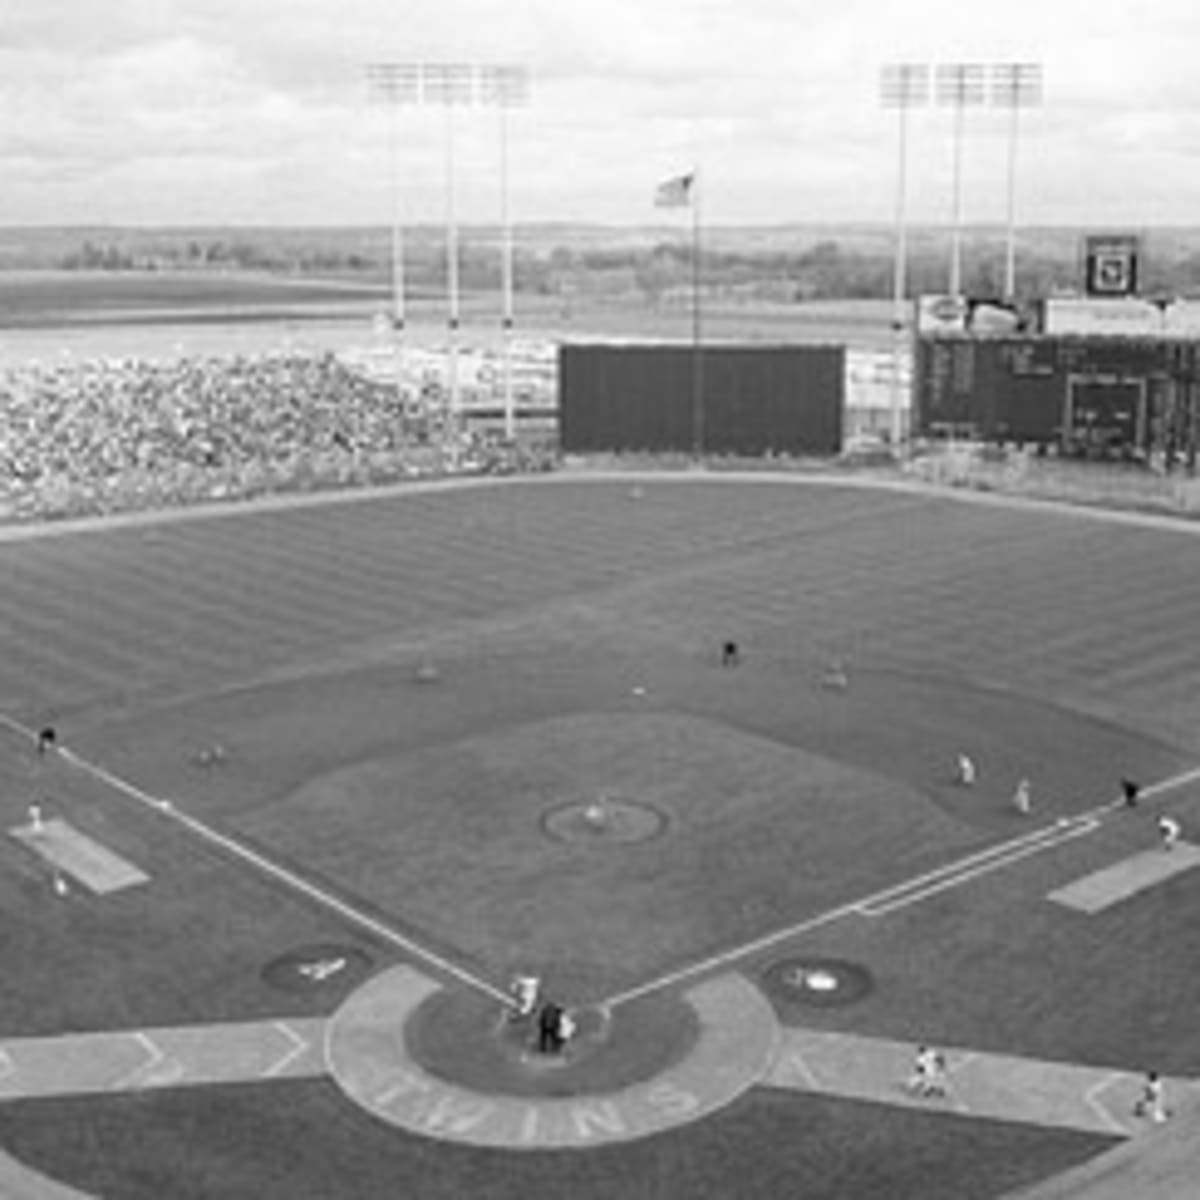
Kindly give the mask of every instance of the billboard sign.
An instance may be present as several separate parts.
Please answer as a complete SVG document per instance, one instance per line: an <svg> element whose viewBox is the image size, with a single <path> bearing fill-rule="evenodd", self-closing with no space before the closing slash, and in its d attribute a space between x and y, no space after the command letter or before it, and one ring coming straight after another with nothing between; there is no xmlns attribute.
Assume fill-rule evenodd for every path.
<svg viewBox="0 0 1200 1200"><path fill-rule="evenodd" d="M1163 315L1165 330L1169 336L1193 339L1200 338L1200 302L1178 299L1165 306Z"/></svg>
<svg viewBox="0 0 1200 1200"><path fill-rule="evenodd" d="M1044 333L1053 335L1163 336L1165 323L1163 310L1154 303L1130 296L1126 297L1050 297L1044 301Z"/></svg>
<svg viewBox="0 0 1200 1200"><path fill-rule="evenodd" d="M944 295L923 295L917 299L917 330L919 335L961 334L967 332L969 306L966 296Z"/></svg>
<svg viewBox="0 0 1200 1200"><path fill-rule="evenodd" d="M1140 240L1136 235L1120 234L1116 235L1093 235L1085 238L1085 291L1088 296L1121 297L1137 295Z"/></svg>

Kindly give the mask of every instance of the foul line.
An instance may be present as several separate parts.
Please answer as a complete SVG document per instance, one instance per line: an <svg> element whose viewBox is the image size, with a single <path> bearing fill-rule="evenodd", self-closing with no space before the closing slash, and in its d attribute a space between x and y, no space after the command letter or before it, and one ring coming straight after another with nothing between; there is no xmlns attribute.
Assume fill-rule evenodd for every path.
<svg viewBox="0 0 1200 1200"><path fill-rule="evenodd" d="M1053 848L1077 837L1089 834L1100 826L1094 818L1060 827L1049 827L1042 838L991 857L979 864L957 863L963 869L948 871L943 877L924 885L918 879L893 890L893 894L873 897L860 903L856 908L860 915L874 918L889 914L931 896L1048 848Z"/></svg>
<svg viewBox="0 0 1200 1200"><path fill-rule="evenodd" d="M896 885L816 915L794 925L772 932L604 999L603 1007L609 1009L711 972L849 916L881 916L1026 857L1096 830L1105 814L1127 807L1123 798L1117 798L1078 815L987 848ZM1141 789L1140 798L1147 799L1200 780L1200 766L1167 778Z"/></svg>
<svg viewBox="0 0 1200 1200"><path fill-rule="evenodd" d="M406 953L420 959L475 989L511 1006L515 1001L506 992L403 935L378 919L358 909L293 872L174 806L171 801L156 797L100 766L89 761L60 743L53 752L83 773L183 826L195 835L266 874ZM37 738L36 732L1 712L0 724L35 742Z"/></svg>

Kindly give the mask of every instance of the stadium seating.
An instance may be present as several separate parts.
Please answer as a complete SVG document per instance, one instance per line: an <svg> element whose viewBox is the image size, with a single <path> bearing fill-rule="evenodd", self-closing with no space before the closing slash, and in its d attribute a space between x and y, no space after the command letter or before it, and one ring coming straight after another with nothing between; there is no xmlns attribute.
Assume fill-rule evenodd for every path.
<svg viewBox="0 0 1200 1200"><path fill-rule="evenodd" d="M437 419L418 421L404 395L351 369L332 355L286 355L221 358L183 358L167 362L105 359L26 364L5 369L0 378L0 519L32 519L142 509L275 492L387 482L451 470L472 472L529 469L530 457L510 452L479 434L455 434L452 455L442 453L448 443Z"/></svg>

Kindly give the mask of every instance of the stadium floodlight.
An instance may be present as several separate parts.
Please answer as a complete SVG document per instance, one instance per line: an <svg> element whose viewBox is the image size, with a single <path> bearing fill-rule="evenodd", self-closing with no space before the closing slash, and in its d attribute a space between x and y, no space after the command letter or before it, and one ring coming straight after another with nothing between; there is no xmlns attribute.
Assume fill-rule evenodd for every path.
<svg viewBox="0 0 1200 1200"><path fill-rule="evenodd" d="M513 231L509 213L508 114L511 109L524 106L529 102L529 73L525 67L514 65L485 64L480 67L479 96L481 104L497 106L499 114L500 152L500 200L502 279L502 320L503 383L505 438L511 442L515 436L515 419L512 374L512 336L514 324L513 283Z"/></svg>
<svg viewBox="0 0 1200 1200"><path fill-rule="evenodd" d="M460 415L459 375L458 368L460 310L458 233L455 208L454 167L454 112L456 107L473 103L475 99L477 70L472 64L452 62L424 63L421 69L421 89L423 102L444 106L446 117L446 243L448 310L447 326L449 341L448 380L449 415L455 426Z"/></svg>
<svg viewBox="0 0 1200 1200"><path fill-rule="evenodd" d="M979 63L948 63L936 65L936 94L939 105L954 107L952 233L949 294L957 298L962 292L962 149L965 109L969 107L983 105L985 97L985 66Z"/></svg>
<svg viewBox="0 0 1200 1200"><path fill-rule="evenodd" d="M390 111L389 134L389 151L392 197L391 273L393 297L393 364L397 397L403 407L402 341L404 334L405 316L402 195L399 166L397 116L399 108L419 103L420 68L417 63L377 62L366 65L365 72L369 97L372 101L387 105Z"/></svg>
<svg viewBox="0 0 1200 1200"><path fill-rule="evenodd" d="M1007 190L1005 282L1005 298L1011 302L1015 296L1015 243L1016 169L1019 117L1020 109L1040 105L1042 97L1042 65L1034 62L993 63L990 80L990 96L992 105L1009 108L1010 112L1007 175Z"/></svg>
<svg viewBox="0 0 1200 1200"><path fill-rule="evenodd" d="M891 433L893 449L898 449L903 435L900 399L900 363L905 321L907 283L906 279L907 257L906 197L907 189L907 116L910 108L926 105L929 99L930 67L925 63L899 62L884 65L881 72L881 100L884 106L897 109L899 116L899 140L895 213L895 256L893 278L893 309L892 322L893 338L891 392Z"/></svg>

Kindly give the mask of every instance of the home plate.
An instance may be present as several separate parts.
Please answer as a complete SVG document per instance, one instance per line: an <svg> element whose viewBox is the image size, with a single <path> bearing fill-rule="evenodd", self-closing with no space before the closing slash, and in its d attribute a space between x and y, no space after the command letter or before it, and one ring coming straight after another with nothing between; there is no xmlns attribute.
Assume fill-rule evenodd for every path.
<svg viewBox="0 0 1200 1200"><path fill-rule="evenodd" d="M148 882L150 877L136 866L59 818L52 818L40 822L38 826L27 824L11 829L10 835L31 849L53 868L69 876L96 894L106 894Z"/></svg>

